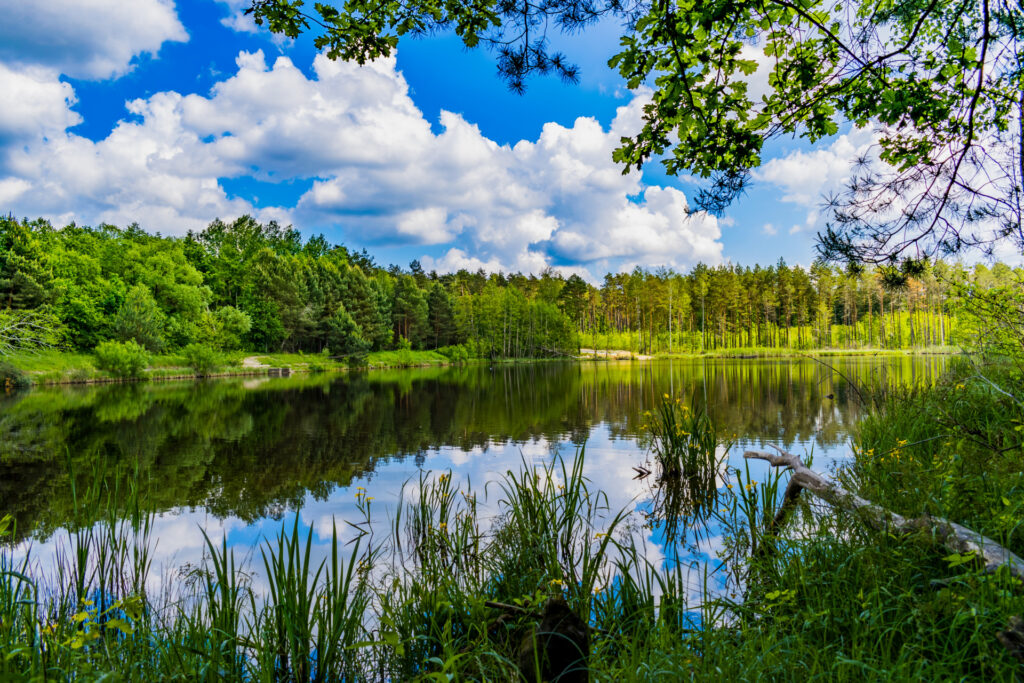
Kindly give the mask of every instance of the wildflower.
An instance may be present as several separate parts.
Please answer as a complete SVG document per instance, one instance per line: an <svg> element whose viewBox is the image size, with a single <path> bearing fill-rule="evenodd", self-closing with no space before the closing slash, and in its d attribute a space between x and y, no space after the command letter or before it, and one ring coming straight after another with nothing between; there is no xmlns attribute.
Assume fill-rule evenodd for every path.
<svg viewBox="0 0 1024 683"><path fill-rule="evenodd" d="M557 579L553 579L548 583L552 586L555 586L564 587L564 582L560 579L555 578Z"/></svg>
<svg viewBox="0 0 1024 683"><path fill-rule="evenodd" d="M666 393L664 394L663 395L664 399L669 400L670 398L670 396Z"/></svg>
<svg viewBox="0 0 1024 683"><path fill-rule="evenodd" d="M609 534L605 533L601 532L602 533L596 533L595 536L595 540L598 540L602 538L607 536Z"/></svg>
<svg viewBox="0 0 1024 683"><path fill-rule="evenodd" d="M372 497L368 497L364 500L366 500L366 502L370 502L370 501L374 500L374 497L370 496Z"/></svg>

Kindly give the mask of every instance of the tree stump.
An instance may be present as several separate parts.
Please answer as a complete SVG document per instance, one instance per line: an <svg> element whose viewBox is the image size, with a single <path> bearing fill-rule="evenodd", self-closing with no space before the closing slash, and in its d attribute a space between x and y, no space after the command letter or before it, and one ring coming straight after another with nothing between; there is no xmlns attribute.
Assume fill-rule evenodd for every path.
<svg viewBox="0 0 1024 683"><path fill-rule="evenodd" d="M518 665L522 675L528 683L556 682L561 683L589 683L589 629L586 623L573 611L562 598L552 598L545 604L539 624L521 640L518 655Z"/></svg>

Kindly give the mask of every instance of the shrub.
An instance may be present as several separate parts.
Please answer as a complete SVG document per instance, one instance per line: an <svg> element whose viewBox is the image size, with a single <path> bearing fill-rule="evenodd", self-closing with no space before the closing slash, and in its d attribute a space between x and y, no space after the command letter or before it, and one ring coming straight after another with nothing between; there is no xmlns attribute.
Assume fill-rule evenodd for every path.
<svg viewBox="0 0 1024 683"><path fill-rule="evenodd" d="M211 375L223 362L223 358L216 350L207 344L193 343L185 347L182 351L182 356L185 360L185 363L194 371L196 375L201 377Z"/></svg>
<svg viewBox="0 0 1024 683"><path fill-rule="evenodd" d="M7 392L19 389L25 388L31 385L31 381L25 373L10 363L0 362L0 386Z"/></svg>
<svg viewBox="0 0 1024 683"><path fill-rule="evenodd" d="M150 355L147 349L132 339L124 342L110 341L103 342L96 346L94 352L97 367L115 377L124 379L142 377L145 369L149 365Z"/></svg>
<svg viewBox="0 0 1024 683"><path fill-rule="evenodd" d="M470 356L469 351L465 345L454 345L452 346L446 346L437 349L437 352L453 363L459 363L467 361Z"/></svg>

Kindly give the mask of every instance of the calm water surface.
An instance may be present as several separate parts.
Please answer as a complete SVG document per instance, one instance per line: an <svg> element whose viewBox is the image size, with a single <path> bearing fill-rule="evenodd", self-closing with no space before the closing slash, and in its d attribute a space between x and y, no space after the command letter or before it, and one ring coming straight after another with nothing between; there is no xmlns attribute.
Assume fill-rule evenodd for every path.
<svg viewBox="0 0 1024 683"><path fill-rule="evenodd" d="M654 410L664 395L705 402L721 433L736 437L728 462L742 467L742 451L774 443L800 454L813 453L815 469L825 471L850 456L850 432L862 411L848 382L930 383L946 364L942 358L831 358L832 369L810 360L608 362L436 368L306 377L39 389L0 399L0 512L15 515L24 546L44 559L70 525L91 523L88 501L96 480L137 480L139 490L156 510L154 570L160 576L177 566L200 561L203 550L202 530L247 554L297 512L302 523L312 525L322 550L329 546L332 521L359 520L353 493L359 485L373 497L375 514L385 524L407 482L416 481L421 471L446 472L478 489L507 471L549 463L557 452L571 459L585 443L585 471L595 487L608 493L611 506L641 509L650 493L648 483L634 480L633 467L648 458L640 441L644 410ZM714 562L713 542L694 559ZM650 556L658 560L659 538L650 534Z"/></svg>

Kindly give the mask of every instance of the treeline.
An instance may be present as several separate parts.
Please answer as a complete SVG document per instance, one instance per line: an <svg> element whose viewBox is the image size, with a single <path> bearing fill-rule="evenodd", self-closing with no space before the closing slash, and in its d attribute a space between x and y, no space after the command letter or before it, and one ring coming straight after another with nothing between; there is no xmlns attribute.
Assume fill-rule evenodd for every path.
<svg viewBox="0 0 1024 683"><path fill-rule="evenodd" d="M1018 282L1023 272L998 263L990 268L980 264L970 269L947 263L920 264L912 275L885 268L847 270L816 261L809 269L787 265L781 258L777 265L748 267L734 265L708 266L700 264L685 275L666 269L606 275L600 289L569 280L564 291L573 293L569 310L584 345L596 348L624 348L642 353L679 352L745 348L776 349L873 348L902 349L961 344L963 335L957 314L964 302L962 294L969 287L989 288Z"/></svg>
<svg viewBox="0 0 1024 683"><path fill-rule="evenodd" d="M54 229L47 221L0 220L0 310L41 312L57 343L75 349L90 349L107 340L133 340L153 353L200 343L226 350L326 352L333 355L356 356L372 350L397 348L452 349L455 356L512 357L573 354L579 346L573 325L556 303L560 282L549 278L554 296L546 296L514 286L500 276L473 275L466 279L429 277L419 269L380 268L366 252L354 253L319 236L304 241L297 230L244 217L228 224L216 220L200 232L177 238L149 234L136 225L123 229L108 225Z"/></svg>
<svg viewBox="0 0 1024 683"><path fill-rule="evenodd" d="M222 350L325 352L337 356L358 356L369 351L397 348L440 349L454 357L543 357L575 353L580 346L631 349L642 353L681 352L750 347L768 348L861 347L901 348L957 344L956 282L988 287L1020 276L1006 266L963 268L938 262L893 287L882 271L847 272L818 262L806 269L781 262L771 267L699 266L685 274L663 269L606 275L602 287L594 287L576 275L565 278L552 271L531 275L459 271L452 274L425 273L416 260L406 269L380 266L366 251L355 252L317 236L304 240L297 230L244 217L229 224L216 220L205 229L179 238L150 234L135 225L122 229L112 226L55 228L43 220L0 219L0 313L33 312L33 323L57 346L87 351L108 340L133 341L155 353L201 343Z"/></svg>

